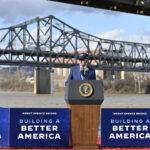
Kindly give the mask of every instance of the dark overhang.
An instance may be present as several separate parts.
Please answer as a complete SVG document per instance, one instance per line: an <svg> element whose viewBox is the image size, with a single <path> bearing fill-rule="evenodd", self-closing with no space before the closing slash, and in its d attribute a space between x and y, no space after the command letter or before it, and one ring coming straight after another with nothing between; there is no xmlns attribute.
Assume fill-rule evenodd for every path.
<svg viewBox="0 0 150 150"><path fill-rule="evenodd" d="M64 3L80 5L91 7L105 9L118 11L130 13L145 15L150 16L150 0L51 0L52 1L62 2ZM49 1L51 1L49 0L47 0Z"/></svg>

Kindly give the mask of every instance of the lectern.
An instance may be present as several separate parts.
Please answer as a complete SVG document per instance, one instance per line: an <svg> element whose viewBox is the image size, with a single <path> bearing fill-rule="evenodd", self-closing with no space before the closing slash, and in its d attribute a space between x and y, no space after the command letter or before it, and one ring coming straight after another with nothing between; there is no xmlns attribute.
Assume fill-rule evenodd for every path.
<svg viewBox="0 0 150 150"><path fill-rule="evenodd" d="M101 80L70 80L67 86L66 85L65 99L71 111L70 119L72 120L70 121L71 125L70 132L71 136L71 140L73 148L77 148L86 149L90 148L95 149L93 148L98 148L97 144L98 132L99 125L100 111L100 107L104 99L103 90L103 85Z"/></svg>

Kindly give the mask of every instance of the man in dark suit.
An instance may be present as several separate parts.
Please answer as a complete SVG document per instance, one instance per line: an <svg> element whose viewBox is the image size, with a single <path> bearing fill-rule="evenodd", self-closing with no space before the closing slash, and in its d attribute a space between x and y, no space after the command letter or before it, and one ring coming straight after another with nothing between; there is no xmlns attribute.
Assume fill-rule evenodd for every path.
<svg viewBox="0 0 150 150"><path fill-rule="evenodd" d="M90 66L87 66L88 60L88 54L84 53L81 53L79 56L79 65L73 66L70 71L70 73L67 80L65 84L66 85L68 84L69 80L96 80L95 72L94 68L93 70Z"/></svg>

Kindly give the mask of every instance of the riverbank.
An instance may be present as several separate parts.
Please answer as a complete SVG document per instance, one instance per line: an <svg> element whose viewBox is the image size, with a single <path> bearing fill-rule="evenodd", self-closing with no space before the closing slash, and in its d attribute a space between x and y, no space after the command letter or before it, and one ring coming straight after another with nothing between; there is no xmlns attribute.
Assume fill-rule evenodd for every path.
<svg viewBox="0 0 150 150"><path fill-rule="evenodd" d="M65 108L67 107L66 103L64 99L64 92L57 92L54 94L40 94L34 95L33 92L2 92L1 90L0 95L0 107L11 107L36 108ZM104 101L101 107L104 108L150 108L150 95L148 94L104 94Z"/></svg>

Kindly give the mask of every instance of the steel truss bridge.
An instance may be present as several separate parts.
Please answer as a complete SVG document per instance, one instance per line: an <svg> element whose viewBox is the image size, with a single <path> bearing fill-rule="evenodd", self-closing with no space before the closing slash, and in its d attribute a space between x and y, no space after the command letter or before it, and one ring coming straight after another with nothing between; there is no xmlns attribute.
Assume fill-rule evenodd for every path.
<svg viewBox="0 0 150 150"><path fill-rule="evenodd" d="M46 17L40 18L36 18L32 20L13 26L6 28L0 28L0 65L8 65L29 66L33 66L37 67L41 66L46 67L54 67L67 68L74 65L78 64L78 57L79 53L83 52L87 52L89 55L89 64L95 68L105 70L135 71L150 72L150 44L135 43L122 41L118 41L103 39L97 37L80 31L74 28L62 21L51 15Z"/></svg>

